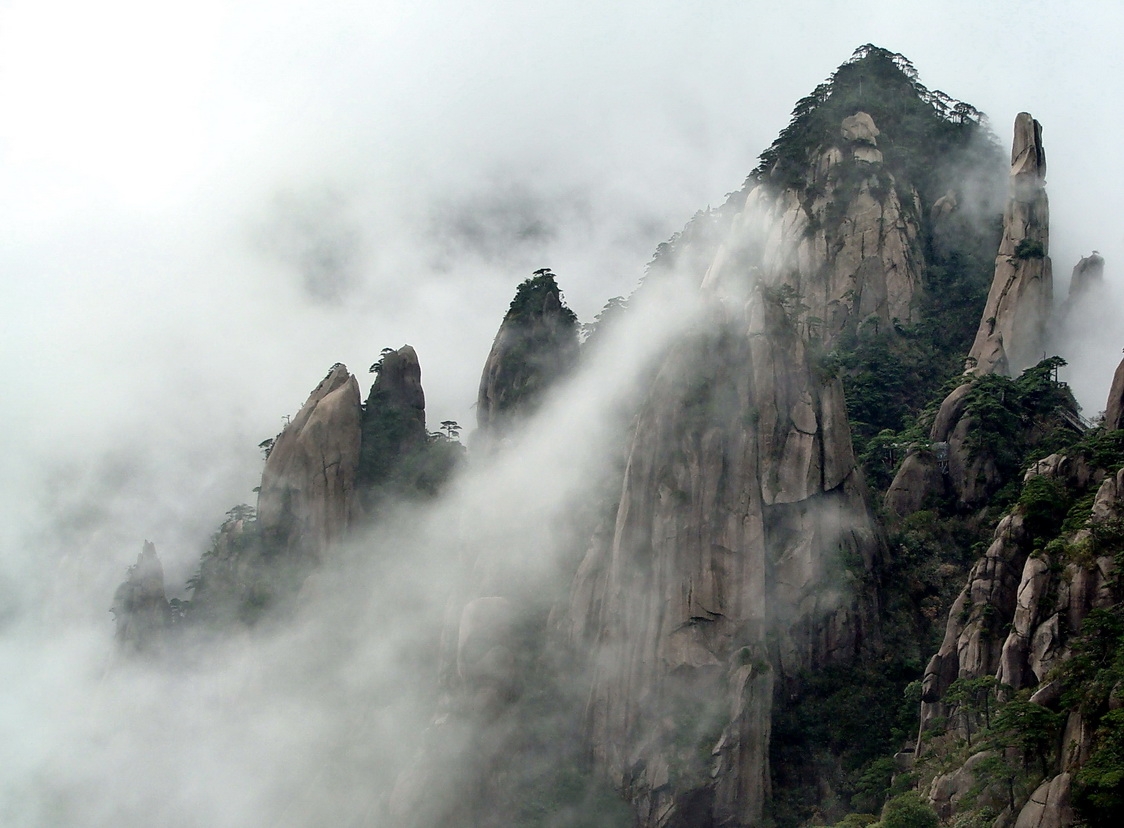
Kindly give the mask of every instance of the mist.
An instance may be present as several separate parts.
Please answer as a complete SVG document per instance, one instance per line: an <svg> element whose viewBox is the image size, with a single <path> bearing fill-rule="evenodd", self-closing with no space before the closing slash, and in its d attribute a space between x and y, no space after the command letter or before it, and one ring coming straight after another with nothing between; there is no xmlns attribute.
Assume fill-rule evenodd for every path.
<svg viewBox="0 0 1124 828"><path fill-rule="evenodd" d="M157 543L171 598L181 590L226 509L252 499L262 470L258 443L276 433L329 365L342 360L361 378L383 347L411 343L421 356L429 425L452 418L470 430L479 371L516 285L538 267L551 266L579 318L590 322L608 297L632 293L653 251L695 213L737 189L802 97L866 41L906 54L926 83L986 111L1002 146L1019 110L1041 120L1050 167L1051 249L1059 300L1072 264L1095 248L1106 257L1106 307L1121 307L1124 185L1114 161L1124 106L1114 84L1123 67L1115 40L1124 12L1108 6L1060 11L1048 3L949 4L915 12L890 2L773 4L590 4L214 3L149 5L122 0L97 5L13 0L0 6L0 297L3 303L4 520L0 536L0 712L0 821L14 825L302 825L331 813L342 821L368 818L371 790L385 789L432 710L425 697L391 705L403 679L423 672L447 593L462 575L455 561L487 549L516 557L530 579L549 579L563 524L605 459L615 407L627 400L662 344L693 320L682 296L641 313L541 413L516 448L477 468L440 505L358 537L299 624L197 649L184 663L122 664L113 658L110 598L146 538ZM1058 343L1086 416L1100 411L1124 341L1120 314L1104 314Z"/></svg>

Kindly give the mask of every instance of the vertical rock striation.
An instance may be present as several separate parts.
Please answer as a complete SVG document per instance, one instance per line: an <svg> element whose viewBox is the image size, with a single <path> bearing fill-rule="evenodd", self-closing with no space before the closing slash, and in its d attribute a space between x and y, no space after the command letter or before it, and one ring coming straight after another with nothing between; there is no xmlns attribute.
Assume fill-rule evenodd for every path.
<svg viewBox="0 0 1124 828"><path fill-rule="evenodd" d="M780 190L766 180L748 191L729 238L720 248L707 276L709 284L723 279L730 272L744 272L748 264L756 264L775 289L784 287L804 306L802 324L829 346L843 331L869 324L874 331L890 331L916 321L916 296L921 286L923 262L919 239L920 198L915 187L902 185L885 166L877 144L880 131L869 113L859 111L843 120L835 141L819 149L809 161L803 180Z"/></svg>
<svg viewBox="0 0 1124 828"><path fill-rule="evenodd" d="M371 490L387 483L397 467L405 457L422 447L426 442L425 397L421 382L421 368L415 349L408 344L396 350L386 349L374 369L378 374L371 388L362 414L361 429L361 444L357 477L359 485L370 501Z"/></svg>
<svg viewBox="0 0 1124 828"><path fill-rule="evenodd" d="M756 825L762 817L770 786L768 755L773 694L800 672L853 658L864 638L870 603L857 584L877 558L879 544L852 452L840 382L818 371L788 306L768 287L754 291L745 303L732 298L752 275L720 259L705 281L713 304L707 330L676 346L661 367L636 424L612 536L592 545L575 580L569 612L578 645L595 653L587 722L594 756L636 808L640 826Z"/></svg>

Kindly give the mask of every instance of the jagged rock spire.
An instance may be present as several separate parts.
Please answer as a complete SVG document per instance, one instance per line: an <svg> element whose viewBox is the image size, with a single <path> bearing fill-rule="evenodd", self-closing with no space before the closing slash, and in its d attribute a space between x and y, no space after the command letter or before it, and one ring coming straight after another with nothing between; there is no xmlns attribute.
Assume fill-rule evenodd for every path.
<svg viewBox="0 0 1124 828"><path fill-rule="evenodd" d="M1046 326L1052 303L1052 270L1049 255L1049 211L1046 190L1046 164L1041 125L1024 111L1015 119L1009 182L1009 196L1004 216L1004 229L996 261L995 273L983 316L968 358L967 372L980 374L995 373L1013 376L1041 360Z"/></svg>

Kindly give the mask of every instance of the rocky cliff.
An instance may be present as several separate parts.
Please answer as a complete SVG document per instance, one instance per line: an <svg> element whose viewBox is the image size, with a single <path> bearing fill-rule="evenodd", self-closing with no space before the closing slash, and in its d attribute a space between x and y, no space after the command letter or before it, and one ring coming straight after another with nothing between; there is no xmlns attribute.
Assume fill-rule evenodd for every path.
<svg viewBox="0 0 1124 828"><path fill-rule="evenodd" d="M420 450L426 444L425 397L421 381L421 367L414 347L406 345L398 349L384 349L382 356L372 369L377 374L362 412L361 437L357 478L369 503L378 495L377 489L387 485L405 458Z"/></svg>
<svg viewBox="0 0 1124 828"><path fill-rule="evenodd" d="M1051 294L1042 128L1025 112L1017 117L998 257L986 185L995 156L980 112L922 86L905 58L867 45L804 100L743 188L660 247L636 298L668 279L696 290L704 313L685 334L659 339L650 382L639 397L622 403L622 437L548 544L558 555L530 575L512 550L480 547L525 544L498 531L486 543L452 543L437 662L402 680L406 692L437 698L431 723L376 812L397 827L605 824L671 828L783 826L868 824L887 800L886 826L899 808L976 827L1064 826L1096 801L1114 807L1113 728L1124 724L1124 641L1119 574L1124 539L1124 365L1117 370L1103 428L1086 434L1053 358L1037 364ZM257 509L232 508L200 564L190 616L253 622L363 521L384 521L398 499L435 495L462 455L453 433L427 433L418 354L408 346L383 351L365 407L346 367L335 365L269 450ZM478 469L515 454L493 453L579 363L578 327L551 271L542 269L519 286L484 364L478 396ZM114 601L120 640L139 647L172 619L154 549L147 547ZM870 471L894 518L880 526L864 470ZM1082 262L1074 290L1093 279L1097 261ZM627 314L641 302L618 301L612 313Z"/></svg>
<svg viewBox="0 0 1124 828"><path fill-rule="evenodd" d="M917 321L916 297L921 287L923 262L920 238L920 196L914 186L899 181L885 164L877 144L881 132L869 113L859 110L842 119L834 136L815 149L802 179L779 191L769 179L751 189L734 221L735 227L712 262L708 279L719 280L729 270L743 270L749 262L781 279L805 307L802 323L830 345L843 331L869 325L873 331L888 331Z"/></svg>
<svg viewBox="0 0 1124 828"><path fill-rule="evenodd" d="M575 580L570 612L575 643L593 655L594 675L587 716L593 754L636 808L640 825L755 825L761 820L769 789L770 713L775 693L800 672L855 657L862 643L873 608L860 586L880 549L852 454L840 383L816 371L792 319L762 292L741 307L713 306L708 333L678 345L660 370L635 428L613 533L592 546Z"/></svg>

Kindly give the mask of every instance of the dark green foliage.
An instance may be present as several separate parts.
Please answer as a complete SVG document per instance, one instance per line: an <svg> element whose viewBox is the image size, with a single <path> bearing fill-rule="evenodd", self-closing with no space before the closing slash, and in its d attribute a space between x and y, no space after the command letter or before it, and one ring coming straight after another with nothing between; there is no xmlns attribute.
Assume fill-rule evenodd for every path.
<svg viewBox="0 0 1124 828"><path fill-rule="evenodd" d="M931 163L933 159L981 152L979 145L989 143L981 114L971 106L929 90L918 81L917 71L904 56L868 44L856 50L854 55L794 108L791 122L761 156L752 177L786 186L802 186L811 154L841 142L840 125L843 119L861 110L871 115L882 134L879 140L887 169L900 179L916 185L928 204L945 184L941 170Z"/></svg>
<svg viewBox="0 0 1124 828"><path fill-rule="evenodd" d="M887 757L916 731L920 686L912 683L920 675L921 665L914 661L888 660L884 663L833 667L800 676L774 710L770 755L776 801L771 812L778 825L793 825L805 822L811 813L807 802L816 799L817 767L837 761L844 775L839 794L861 811L879 808L890 786Z"/></svg>
<svg viewBox="0 0 1124 828"><path fill-rule="evenodd" d="M359 471L360 486L365 489L384 486L390 483L392 476L407 456L413 454L425 442L424 414L410 407L397 405L391 400L385 400L378 394L376 385L368 399L363 413Z"/></svg>
<svg viewBox="0 0 1124 828"><path fill-rule="evenodd" d="M1087 716L1095 717L1106 709L1110 695L1115 687L1124 681L1124 608L1118 603L1110 608L1092 609L1082 623L1081 628L1070 642L1071 654L1060 670L1063 683L1063 700L1067 707L1079 709Z"/></svg>
<svg viewBox="0 0 1124 828"><path fill-rule="evenodd" d="M1049 537L1057 534L1070 508L1072 500L1069 490L1059 481L1036 475L1026 482L1017 502L1020 510L1024 517L1026 528L1034 534L1043 537Z"/></svg>
<svg viewBox="0 0 1124 828"><path fill-rule="evenodd" d="M1067 454L1084 458L1092 467L1105 469L1109 473L1115 473L1124 463L1124 430L1106 430L1099 428L1087 432L1084 437L1067 450Z"/></svg>
<svg viewBox="0 0 1124 828"><path fill-rule="evenodd" d="M1019 259L1025 259L1044 258L1046 254L1043 245L1040 241L1029 238L1024 238L1017 244L1015 252L1015 257Z"/></svg>
<svg viewBox="0 0 1124 828"><path fill-rule="evenodd" d="M887 802L882 812L881 828L938 828L939 822L937 815L918 793L911 791L895 797Z"/></svg>
<svg viewBox="0 0 1124 828"><path fill-rule="evenodd" d="M1048 776L1049 760L1064 720L1063 716L1044 707L1021 698L1017 698L1008 702L999 709L994 720L994 730L997 738L1004 744L1017 747L1021 750L1027 765L1035 758L1039 761L1042 777Z"/></svg>
<svg viewBox="0 0 1124 828"><path fill-rule="evenodd" d="M1078 811L1090 828L1116 828L1124 823L1124 709L1116 709L1102 717L1095 735L1094 747L1087 761L1077 773L1075 799Z"/></svg>
<svg viewBox="0 0 1124 828"><path fill-rule="evenodd" d="M364 502L370 508L387 499L436 496L463 458L464 449L456 438L461 428L454 420L441 423L443 432L427 433L425 426L424 396L408 376L403 356L393 349L385 348L372 370L377 376L362 412L358 484Z"/></svg>
<svg viewBox="0 0 1124 828"><path fill-rule="evenodd" d="M557 284L555 275L548 267L534 271L533 275L520 284L505 316L504 322L528 325L542 318L545 308L554 300L558 305L558 315L568 327L572 328L577 325L577 317L564 303L561 291Z"/></svg>

